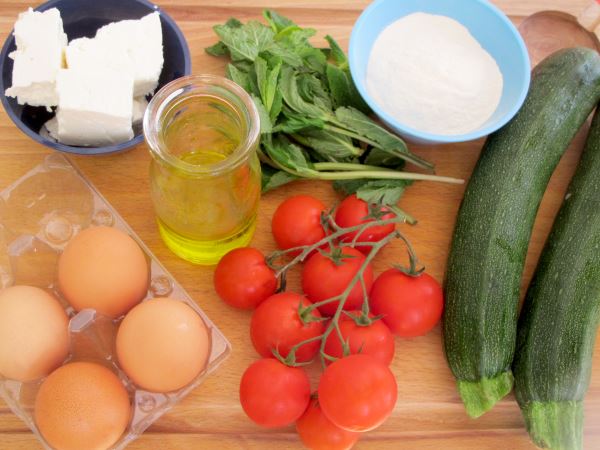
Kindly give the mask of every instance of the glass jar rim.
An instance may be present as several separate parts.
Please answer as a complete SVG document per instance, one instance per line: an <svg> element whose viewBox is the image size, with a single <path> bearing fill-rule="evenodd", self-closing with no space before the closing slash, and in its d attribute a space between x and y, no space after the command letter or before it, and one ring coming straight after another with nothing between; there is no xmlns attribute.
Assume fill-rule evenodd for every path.
<svg viewBox="0 0 600 450"><path fill-rule="evenodd" d="M152 154L171 165L190 174L217 174L230 169L245 161L257 142L260 134L260 118L257 108L249 94L239 85L225 77L207 74L191 75L178 78L163 86L151 99L146 109L143 120L143 130L146 141ZM166 150L160 131L160 119L163 111L170 104L186 89L195 85L214 86L221 87L234 94L240 101L243 106L248 117L247 124L247 131L239 144L229 156L223 160L207 166L196 165L182 160ZM234 105L234 109L239 109Z"/></svg>

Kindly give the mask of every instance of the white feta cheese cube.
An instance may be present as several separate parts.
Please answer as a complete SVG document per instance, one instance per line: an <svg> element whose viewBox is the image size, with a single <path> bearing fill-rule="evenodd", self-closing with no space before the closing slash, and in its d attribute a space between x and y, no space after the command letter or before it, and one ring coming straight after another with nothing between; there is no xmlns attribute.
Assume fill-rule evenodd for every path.
<svg viewBox="0 0 600 450"><path fill-rule="evenodd" d="M128 20L107 24L98 30L95 38L103 42L108 47L114 49L119 48L127 53L133 62L134 74L134 97L142 96L155 92L163 65L162 31L159 13L154 12L138 20Z"/></svg>
<svg viewBox="0 0 600 450"><path fill-rule="evenodd" d="M145 113L145 111L148 105L148 100L144 97L134 97L133 101L132 120L134 124L138 123L142 121Z"/></svg>
<svg viewBox="0 0 600 450"><path fill-rule="evenodd" d="M89 146L102 146L115 144L127 141L133 138L132 122L133 96L133 79L132 74L106 68L91 67L93 68L66 69L60 70L57 79L57 88L59 100L56 117L58 122L58 140L66 145Z"/></svg>
<svg viewBox="0 0 600 450"><path fill-rule="evenodd" d="M133 61L128 54L124 47L112 45L104 40L85 38L80 38L70 41L65 51L66 66L70 69L85 69L93 67L102 67L130 73L133 75L135 72Z"/></svg>
<svg viewBox="0 0 600 450"><path fill-rule="evenodd" d="M52 8L45 11L35 11L30 7L28 10L19 14L18 18L14 26L14 33L16 42L17 50L24 51L32 47L54 47L57 41L66 46L67 37L64 32L62 19L58 8Z"/></svg>
<svg viewBox="0 0 600 450"><path fill-rule="evenodd" d="M44 127L50 137L58 141L58 121L56 116L54 116L44 124Z"/></svg>
<svg viewBox="0 0 600 450"><path fill-rule="evenodd" d="M17 49L9 55L14 61L12 77L12 86L4 92L9 97L16 97L19 104L28 104L34 106L55 106L58 101L55 85L57 73L63 67L64 57L64 50L67 44L67 37L64 31L60 13L55 7L43 12L33 11L30 7L29 10L20 14L14 28L14 32Z"/></svg>

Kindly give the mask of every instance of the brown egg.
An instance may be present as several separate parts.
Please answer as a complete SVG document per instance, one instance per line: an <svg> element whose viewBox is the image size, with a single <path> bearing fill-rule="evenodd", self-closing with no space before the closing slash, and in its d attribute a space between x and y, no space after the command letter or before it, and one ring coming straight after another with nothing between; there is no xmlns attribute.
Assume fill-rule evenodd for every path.
<svg viewBox="0 0 600 450"><path fill-rule="evenodd" d="M116 346L118 360L122 368L135 384L146 390L156 392L167 392L179 389L190 383L206 366L210 352L210 339L209 332L200 316L189 306L183 302L167 298L156 298L142 303L133 308L124 318L117 333Z"/></svg>
<svg viewBox="0 0 600 450"><path fill-rule="evenodd" d="M92 308L99 312L112 318L123 315L144 298L147 292L149 272L145 256L138 244L127 234L115 228L102 226L85 229L69 242L59 259L58 272L59 288L67 300L77 311L87 308Z"/></svg>
<svg viewBox="0 0 600 450"><path fill-rule="evenodd" d="M60 367L44 380L37 395L34 408L34 416L36 424L41 434L52 447L58 450L105 450L112 446L122 435L126 429L131 418L131 405L127 391L117 376L109 369L98 364L86 362L75 362Z"/></svg>
<svg viewBox="0 0 600 450"><path fill-rule="evenodd" d="M24 382L34 380L45 376L61 364L68 355L69 347L68 317L57 299L43 290L35 287L25 286L13 286L0 291L0 374L8 378Z"/></svg>

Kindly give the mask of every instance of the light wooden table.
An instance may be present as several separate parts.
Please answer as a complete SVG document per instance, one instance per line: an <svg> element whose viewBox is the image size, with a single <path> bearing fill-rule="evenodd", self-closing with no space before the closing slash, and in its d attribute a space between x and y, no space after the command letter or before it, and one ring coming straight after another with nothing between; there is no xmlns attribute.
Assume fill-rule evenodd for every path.
<svg viewBox="0 0 600 450"><path fill-rule="evenodd" d="M174 450L197 449L218 450L241 449L274 450L302 448L293 428L268 431L256 426L246 418L238 402L238 383L243 370L257 357L249 341L249 314L225 306L215 295L212 285L212 268L194 266L179 259L169 252L159 238L148 193L148 153L144 144L124 154L101 157L71 157L74 161L146 243L232 342L233 352L220 369L129 447L133 449ZM488 415L473 421L465 414L443 355L439 327L425 337L409 340L397 340L397 351L393 366L399 386L398 402L392 417L376 431L364 435L356 449L433 450L522 450L534 448L527 437L519 410L512 396L502 400ZM244 21L259 18L263 7L275 8L300 24L318 29L318 41L329 32L346 47L353 23L369 0L162 0L161 5L179 24L187 38L193 59L193 73L223 74L223 61L205 55L203 48L216 41L211 26L234 16ZM409 188L400 205L420 220L416 227L405 229L430 274L442 280L454 220L464 187L421 183ZM580 134L561 162L550 183L537 219L526 266L525 286L528 281L578 159L584 136ZM2 110L0 114L0 190L43 159L50 151L29 139L17 129ZM291 193L310 193L329 203L338 198L328 183L299 182L263 196L257 232L252 244L265 251L274 250L269 223L275 207ZM439 174L468 178L479 154L482 141L456 145L416 148L417 153L435 163ZM0 450L20 450L42 448L25 426L0 400ZM600 449L600 349L596 348L592 379L586 403L585 444L587 450ZM517 22L524 16L543 9L558 9L575 14L586 6L588 0L493 0ZM7 36L18 13L32 3L25 0L0 0L0 38ZM405 257L398 243L385 250L375 264L376 274Z"/></svg>

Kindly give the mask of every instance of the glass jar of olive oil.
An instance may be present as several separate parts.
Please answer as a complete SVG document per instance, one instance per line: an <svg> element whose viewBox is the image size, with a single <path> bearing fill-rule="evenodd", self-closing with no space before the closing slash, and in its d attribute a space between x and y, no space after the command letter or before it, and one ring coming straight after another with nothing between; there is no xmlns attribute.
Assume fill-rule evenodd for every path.
<svg viewBox="0 0 600 450"><path fill-rule="evenodd" d="M231 249L247 245L254 231L261 187L260 164L256 152L259 141L260 125L258 113L252 100L246 92L236 84L222 77L203 75L179 78L163 87L150 101L143 122L144 132L152 157L150 172L151 195L156 213L160 234L165 243L175 254L193 263L214 264Z"/></svg>

